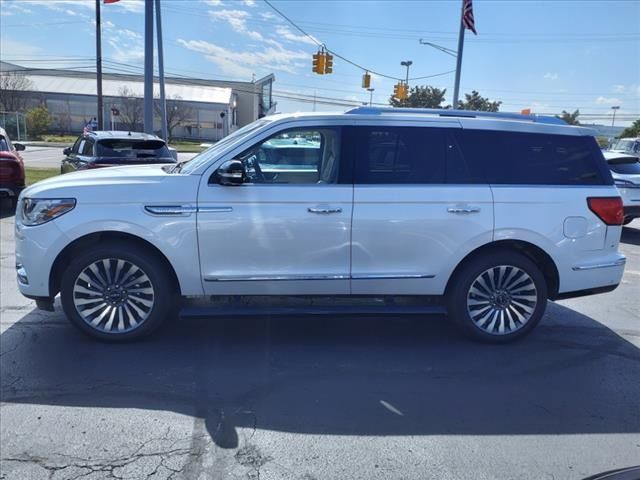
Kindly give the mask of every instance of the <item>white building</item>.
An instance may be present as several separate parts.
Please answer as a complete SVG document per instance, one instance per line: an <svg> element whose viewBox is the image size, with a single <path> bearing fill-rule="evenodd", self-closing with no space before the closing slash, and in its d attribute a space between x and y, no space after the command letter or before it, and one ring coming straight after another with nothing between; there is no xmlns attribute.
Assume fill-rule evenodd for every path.
<svg viewBox="0 0 640 480"><path fill-rule="evenodd" d="M165 81L169 124L175 123L172 134L173 138L201 140L217 140L238 128L275 111L275 104L272 99L272 85L276 77L272 74L251 82L224 81L167 77ZM24 93L30 106L43 104L48 108L53 120L50 130L55 133L70 134L80 133L86 124L97 116L96 73L49 69L34 69L1 62L0 69L1 74L24 74L30 82L30 89ZM139 75L104 73L102 82L104 128L142 130L143 93L144 89L143 77ZM160 119L156 110L153 130L160 131ZM154 86L154 96L158 96L159 86L156 78Z"/></svg>

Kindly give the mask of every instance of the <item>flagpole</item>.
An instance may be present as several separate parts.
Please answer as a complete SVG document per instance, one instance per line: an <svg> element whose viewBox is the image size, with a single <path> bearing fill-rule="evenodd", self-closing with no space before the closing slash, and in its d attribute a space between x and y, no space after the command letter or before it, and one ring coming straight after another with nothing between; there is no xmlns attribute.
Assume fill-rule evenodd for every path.
<svg viewBox="0 0 640 480"><path fill-rule="evenodd" d="M101 0L96 0L96 70L97 92L97 130L103 130L103 104L102 81L102 64L101 41L101 8L100 4Z"/></svg>
<svg viewBox="0 0 640 480"><path fill-rule="evenodd" d="M460 26L458 42L457 57L455 79L453 99L453 109L458 109L459 92L461 71L461 67L463 52L464 40L465 28L463 23L462 18L464 11L464 0L462 0L462 6L460 16Z"/></svg>

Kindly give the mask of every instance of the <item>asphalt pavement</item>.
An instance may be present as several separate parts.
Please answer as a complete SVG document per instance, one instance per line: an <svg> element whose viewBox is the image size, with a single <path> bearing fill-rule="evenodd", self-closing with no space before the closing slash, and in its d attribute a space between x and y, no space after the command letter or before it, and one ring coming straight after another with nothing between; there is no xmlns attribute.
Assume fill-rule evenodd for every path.
<svg viewBox="0 0 640 480"><path fill-rule="evenodd" d="M64 147L55 147L31 145L27 145L26 149L21 153L25 166L29 167L46 168L59 168L64 157L62 151ZM195 153L184 153L178 152L178 161L187 160L195 156Z"/></svg>
<svg viewBox="0 0 640 480"><path fill-rule="evenodd" d="M607 470L640 464L640 220L624 230L621 249L629 259L621 286L609 294L552 303L538 328L525 340L505 346L480 345L461 338L444 316L279 318L273 317L172 321L148 340L125 345L110 345L89 340L69 325L56 301L56 312L41 312L19 294L15 286L13 216L1 219L0 298L0 479L207 479L230 478L269 479L510 479L580 479Z"/></svg>

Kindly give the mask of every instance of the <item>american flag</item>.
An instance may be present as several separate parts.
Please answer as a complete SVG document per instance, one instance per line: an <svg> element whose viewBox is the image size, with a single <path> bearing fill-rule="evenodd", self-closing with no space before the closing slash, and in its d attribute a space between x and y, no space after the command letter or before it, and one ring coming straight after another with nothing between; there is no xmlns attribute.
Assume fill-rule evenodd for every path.
<svg viewBox="0 0 640 480"><path fill-rule="evenodd" d="M471 31L477 35L477 32L475 28L475 22L473 12L472 0L463 0L462 19L465 28Z"/></svg>

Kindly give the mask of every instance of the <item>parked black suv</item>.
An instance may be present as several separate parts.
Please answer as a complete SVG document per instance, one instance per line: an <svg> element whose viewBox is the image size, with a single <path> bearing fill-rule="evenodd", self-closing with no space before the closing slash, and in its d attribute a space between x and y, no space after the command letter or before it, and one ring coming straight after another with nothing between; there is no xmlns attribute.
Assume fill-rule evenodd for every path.
<svg viewBox="0 0 640 480"><path fill-rule="evenodd" d="M140 164L177 163L173 152L169 149L165 141L156 136L144 133L121 131L94 131L83 134L79 137L72 147L68 147L63 150L65 157L61 165L61 174L78 170L114 166Z"/></svg>

